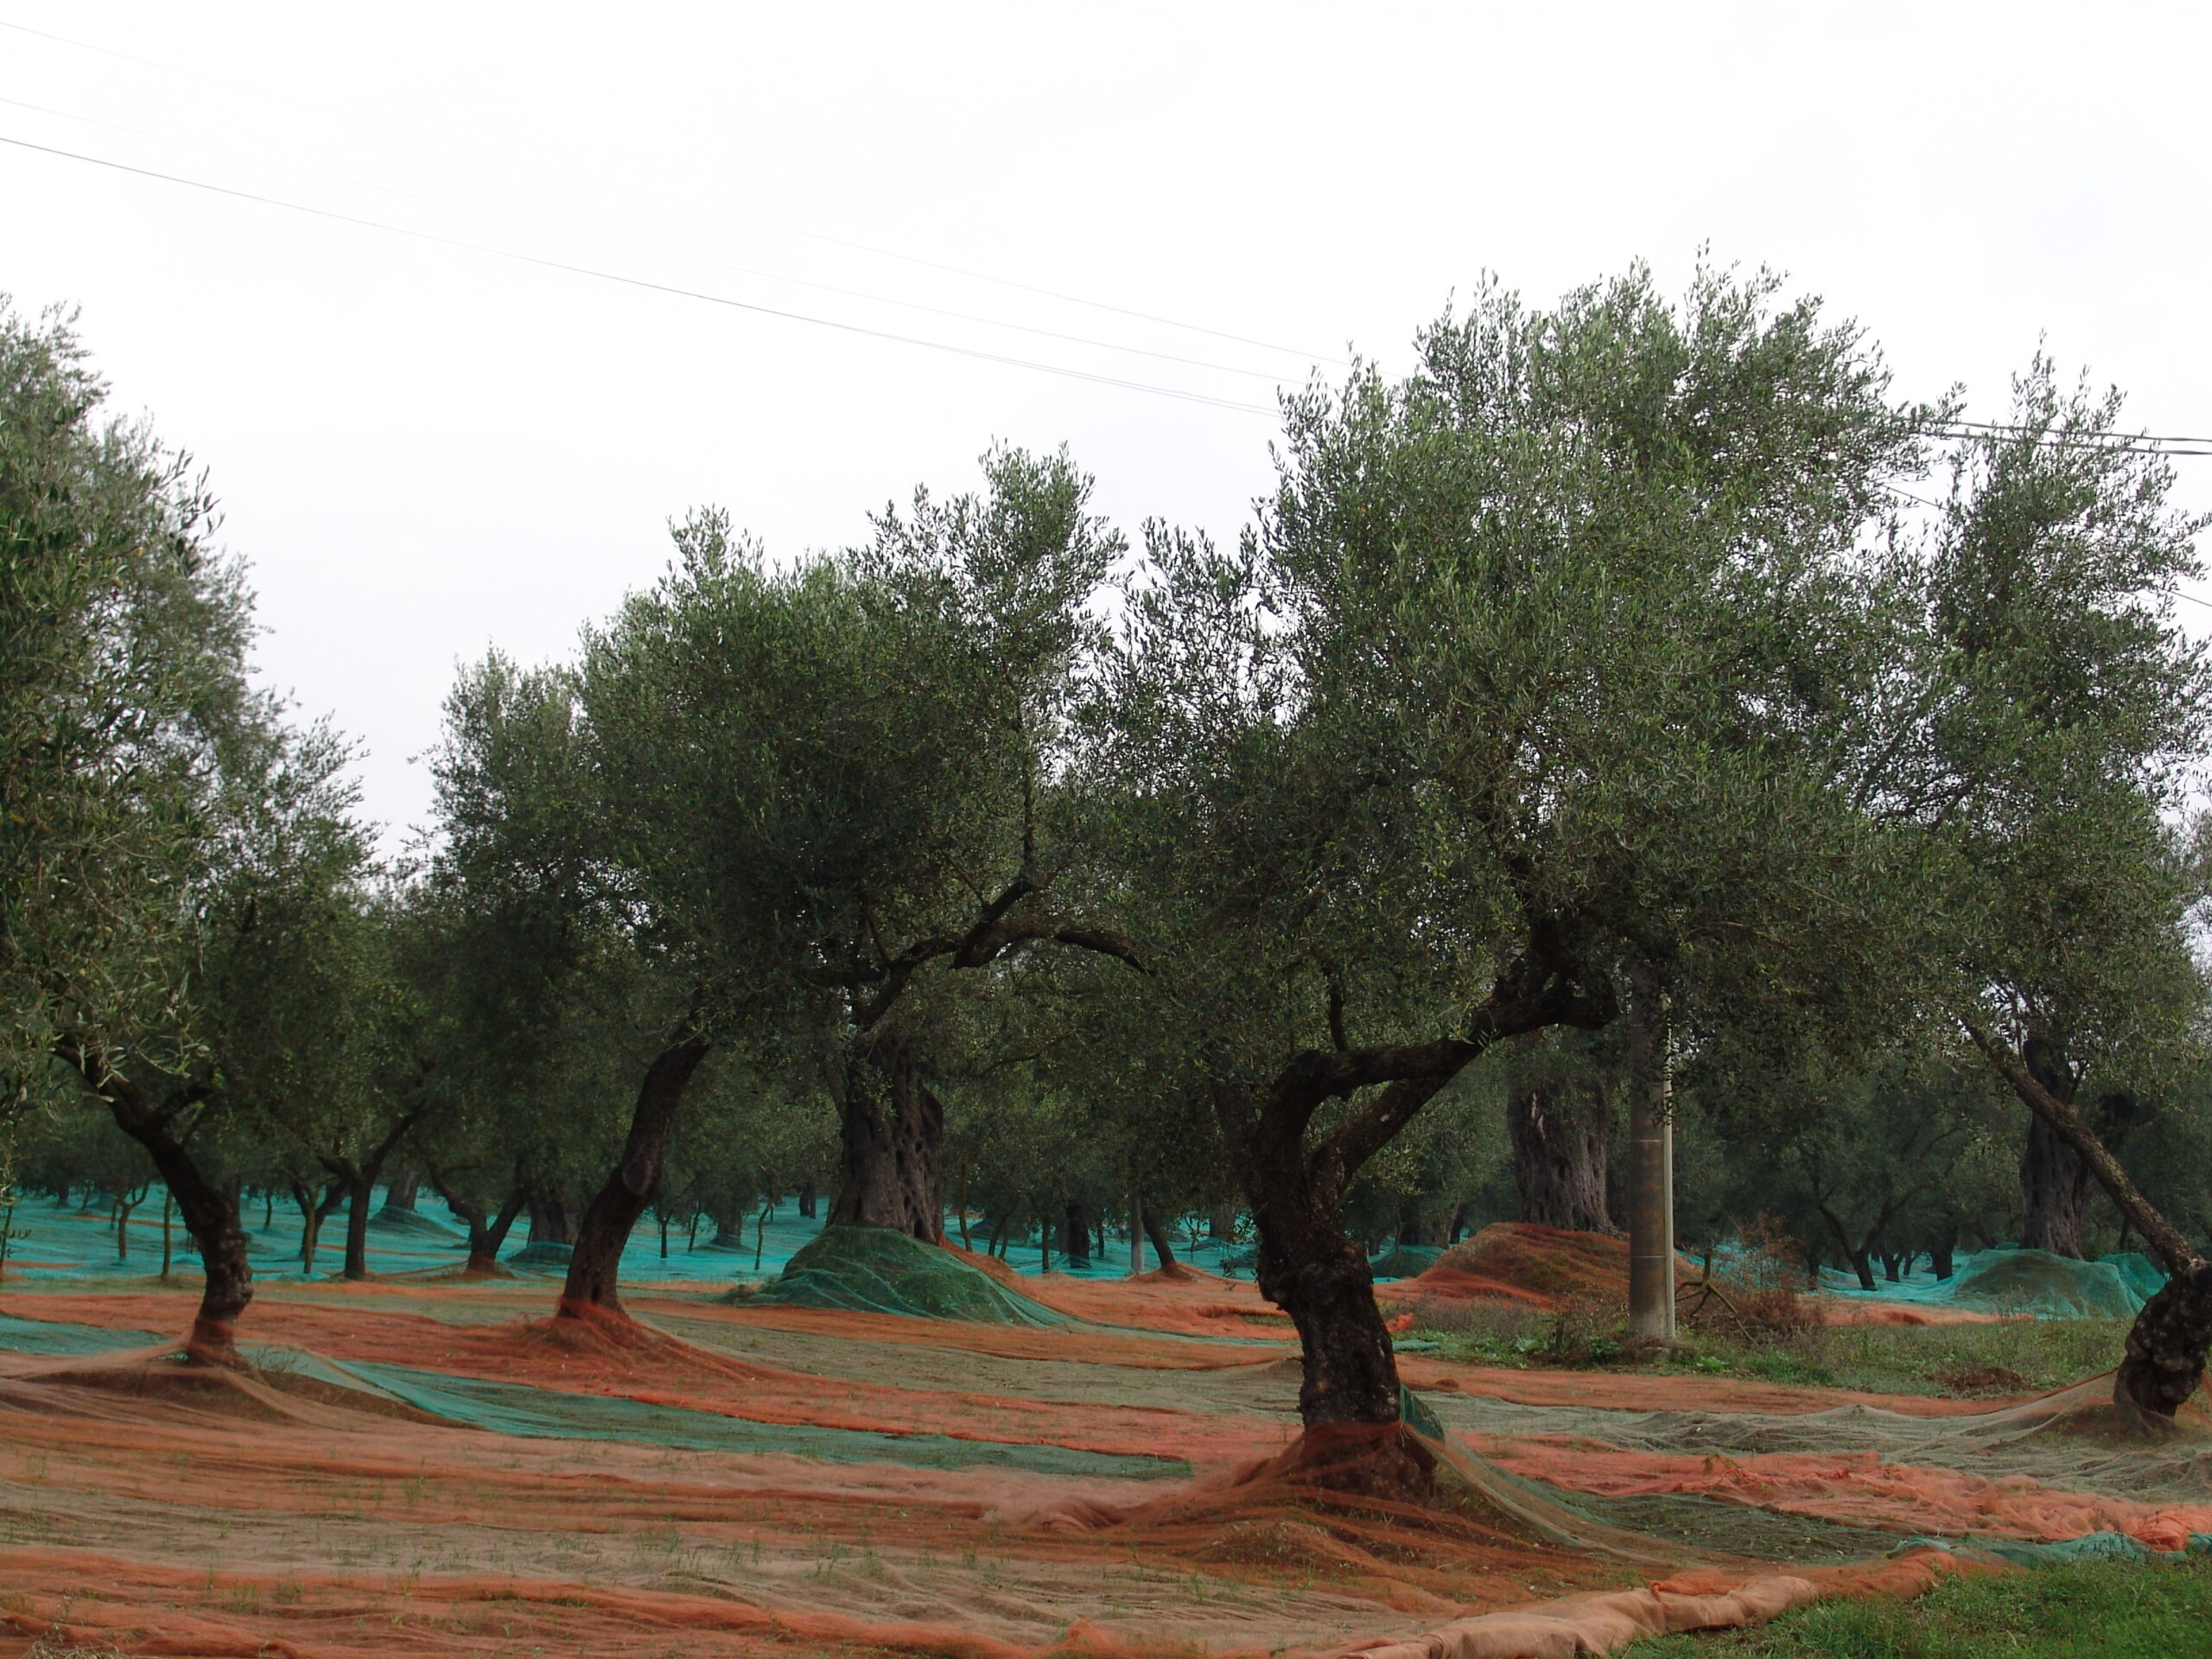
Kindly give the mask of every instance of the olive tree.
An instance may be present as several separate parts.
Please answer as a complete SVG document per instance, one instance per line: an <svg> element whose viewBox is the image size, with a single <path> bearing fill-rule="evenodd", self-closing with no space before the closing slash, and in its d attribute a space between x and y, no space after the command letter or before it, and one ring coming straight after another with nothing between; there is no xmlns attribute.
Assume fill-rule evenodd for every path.
<svg viewBox="0 0 2212 1659"><path fill-rule="evenodd" d="M1164 1030L1206 1087L1259 1231L1258 1281L1300 1330L1306 1424L1395 1424L1400 1408L1390 1344L1340 1212L1350 1181L1442 1088L1501 1039L1555 1027L1602 1028L1634 980L1669 991L1677 1020L1730 1001L1849 1007L1873 977L1853 972L1883 938L1855 890L1886 853L1850 798L1867 748L1867 647L1884 594L1865 578L1864 538L1886 515L1885 481L1916 457L1909 414L1889 404L1881 363L1853 328L1823 323L1815 302L1777 307L1773 281L1706 275L1674 306L1638 271L1537 312L1493 289L1421 337L1421 369L1397 385L1370 369L1292 401L1280 484L1236 553L1155 527L1101 702L1096 809L1119 820Z"/></svg>

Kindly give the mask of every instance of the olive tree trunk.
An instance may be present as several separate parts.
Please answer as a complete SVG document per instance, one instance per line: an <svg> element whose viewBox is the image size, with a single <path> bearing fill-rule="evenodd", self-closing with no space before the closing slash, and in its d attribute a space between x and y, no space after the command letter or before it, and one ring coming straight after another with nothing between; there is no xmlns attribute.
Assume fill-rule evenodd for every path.
<svg viewBox="0 0 2212 1659"><path fill-rule="evenodd" d="M841 1162L838 1184L824 1224L890 1227L929 1243L944 1243L943 1158L944 1109L920 1076L910 1040L897 1027L884 1027L855 1038L848 1058L841 1112Z"/></svg>
<svg viewBox="0 0 2212 1659"><path fill-rule="evenodd" d="M619 1276L620 1257L633 1228L658 1191L685 1088L709 1052L708 1039L691 1032L687 1022L649 1065L641 1085L622 1158L584 1211L569 1262L559 1312L577 1318L589 1308L620 1313Z"/></svg>
<svg viewBox="0 0 2212 1659"><path fill-rule="evenodd" d="M498 1255L512 1226L530 1201L531 1189L518 1173L514 1183L496 1214L488 1217L482 1206L463 1194L433 1165L427 1168L428 1178L451 1212L461 1220L468 1230L468 1256L463 1270L471 1274L489 1274L498 1267Z"/></svg>
<svg viewBox="0 0 2212 1659"><path fill-rule="evenodd" d="M2212 1269L2187 1238L2144 1198L2117 1159L2074 1107L2047 1089L2022 1056L1971 1021L1961 1020L1966 1031L2024 1104L2079 1156L2128 1224L2140 1234L2171 1275L2167 1283L2145 1306L2131 1328L2114 1385L2115 1402L2168 1421L2201 1387L2212 1344Z"/></svg>
<svg viewBox="0 0 2212 1659"><path fill-rule="evenodd" d="M1367 1260L1343 1227L1342 1205L1350 1181L1447 1083L1501 1039L1564 1024L1594 1029L1606 1023L1614 1010L1609 985L1585 992L1561 933L1545 926L1469 1015L1461 1035L1426 1044L1303 1052L1262 1086L1217 1079L1213 1093L1216 1113L1259 1234L1255 1273L1262 1294L1290 1316L1300 1338L1304 1372L1300 1397L1300 1417L1308 1430L1335 1425L1394 1426L1399 1422L1399 1381L1390 1338L1373 1296ZM1427 1459L1401 1437L1382 1441L1381 1477L1414 1488L1427 1483ZM1308 1133L1316 1114L1329 1100L1353 1098L1356 1108L1340 1125L1310 1145Z"/></svg>
<svg viewBox="0 0 2212 1659"><path fill-rule="evenodd" d="M1567 1230L1611 1232L1606 1195L1614 1109L1610 1093L1599 1078L1554 1076L1523 1084L1508 1094L1507 1115L1519 1221Z"/></svg>
<svg viewBox="0 0 2212 1659"><path fill-rule="evenodd" d="M2057 1129L2040 1116L2031 1114L2018 1173L2023 1202L2019 1245L2074 1259L2084 1259L2083 1223L2095 1181L2092 1172ZM2073 1104L2078 1079L2056 1046L2032 1032L2025 1039L2020 1058L2037 1084L2060 1103Z"/></svg>
<svg viewBox="0 0 2212 1659"><path fill-rule="evenodd" d="M200 1255L205 1275L203 1294L187 1345L188 1358L198 1363L242 1367L235 1344L235 1325L252 1298L251 1275L237 1185L219 1182L201 1169L177 1130L177 1111L161 1109L135 1082L112 1069L101 1052L67 1038L56 1046L56 1052L76 1069L95 1095L107 1103L119 1128L144 1147L171 1194Z"/></svg>

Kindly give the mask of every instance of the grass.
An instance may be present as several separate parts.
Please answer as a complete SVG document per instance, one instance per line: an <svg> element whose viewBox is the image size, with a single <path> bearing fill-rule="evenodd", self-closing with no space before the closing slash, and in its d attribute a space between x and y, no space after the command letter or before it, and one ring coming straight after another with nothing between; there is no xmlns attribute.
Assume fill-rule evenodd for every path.
<svg viewBox="0 0 2212 1659"><path fill-rule="evenodd" d="M1910 1602L1872 1600L1827 1602L1755 1630L1651 1639L1626 1649L1623 1659L2176 1659L2212 1654L2212 1559L2199 1554L2180 1561L2092 1564L1947 1581Z"/></svg>
<svg viewBox="0 0 2212 1659"><path fill-rule="evenodd" d="M2112 1368L2121 1358L2127 1321L2012 1319L2002 1323L1920 1326L1866 1325L1824 1326L1752 1343L1716 1325L1688 1332L1672 1352L1637 1351L1622 1340L1620 1309L1570 1308L1556 1314L1486 1304L1433 1302L1418 1306L1413 1335L1435 1342L1439 1357L1465 1363L1529 1369L1627 1370L1738 1376L1780 1383L1895 1394L1972 1396L2048 1391Z"/></svg>

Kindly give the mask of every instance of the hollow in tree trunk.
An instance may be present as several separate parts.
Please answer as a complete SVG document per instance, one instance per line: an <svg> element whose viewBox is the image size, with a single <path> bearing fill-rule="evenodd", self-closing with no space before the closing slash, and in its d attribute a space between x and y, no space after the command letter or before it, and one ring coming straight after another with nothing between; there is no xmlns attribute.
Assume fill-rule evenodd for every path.
<svg viewBox="0 0 2212 1659"><path fill-rule="evenodd" d="M111 1069L102 1052L65 1037L55 1052L75 1068L97 1096L106 1102L119 1128L143 1147L170 1192L201 1256L205 1277L203 1294L187 1345L188 1358L197 1363L242 1367L235 1344L235 1326L254 1294L237 1185L216 1180L200 1167L177 1129L178 1109L162 1109L133 1081Z"/></svg>
<svg viewBox="0 0 2212 1659"><path fill-rule="evenodd" d="M838 1185L825 1224L890 1227L928 1243L943 1244L943 1107L919 1075L911 1043L896 1027L880 1027L855 1039L847 1064L841 1116L841 1166Z"/></svg>
<svg viewBox="0 0 2212 1659"><path fill-rule="evenodd" d="M709 1050L707 1039L690 1031L688 1021L646 1068L621 1159L584 1211L572 1252L559 1311L567 1317L583 1317L588 1308L619 1313L620 1257L635 1225L658 1191L685 1087Z"/></svg>
<svg viewBox="0 0 2212 1659"><path fill-rule="evenodd" d="M1614 1113L1611 1095L1599 1078L1555 1075L1535 1079L1513 1089L1507 1097L1507 1119L1520 1221L1566 1230L1611 1232L1606 1192Z"/></svg>

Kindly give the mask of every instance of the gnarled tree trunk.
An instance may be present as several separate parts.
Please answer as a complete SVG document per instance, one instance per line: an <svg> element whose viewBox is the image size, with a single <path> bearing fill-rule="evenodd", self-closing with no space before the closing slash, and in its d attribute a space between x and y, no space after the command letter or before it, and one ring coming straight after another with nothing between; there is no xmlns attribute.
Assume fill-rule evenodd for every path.
<svg viewBox="0 0 2212 1659"><path fill-rule="evenodd" d="M1304 1372L1300 1397L1300 1415L1308 1432L1340 1426L1383 1430L1359 1472L1331 1477L1408 1493L1428 1489L1433 1459L1400 1429L1399 1381L1390 1338L1374 1299L1367 1260L1342 1226L1343 1196L1351 1179L1448 1082L1502 1039L1567 1023L1593 1030L1611 1020L1614 1004L1608 984L1591 994L1579 984L1567 936L1555 925L1544 922L1533 930L1529 951L1507 968L1457 1035L1425 1044L1304 1051L1264 1084L1222 1078L1214 1086L1215 1111L1259 1233L1255 1274L1263 1295L1289 1314L1300 1338ZM1316 1113L1328 1100L1367 1097L1344 1122L1309 1147L1307 1135Z"/></svg>
<svg viewBox="0 0 2212 1659"><path fill-rule="evenodd" d="M942 1153L944 1108L922 1080L909 1039L895 1027L883 1027L855 1039L846 1071L841 1120L840 1179L825 1224L889 1227L930 1243L944 1244Z"/></svg>
<svg viewBox="0 0 2212 1659"><path fill-rule="evenodd" d="M1168 1232L1154 1207L1140 1196L1137 1200L1137 1211L1146 1236L1157 1256L1159 1268L1173 1276L1181 1276L1172 1271L1177 1268L1177 1260Z"/></svg>
<svg viewBox="0 0 2212 1659"><path fill-rule="evenodd" d="M531 1199L531 1189L518 1172L516 1180L497 1214L487 1220L482 1207L462 1195L433 1167L429 1172L429 1180L453 1214L461 1219L468 1230L469 1254L463 1272L474 1275L492 1273L498 1268L498 1255L513 1224Z"/></svg>
<svg viewBox="0 0 2212 1659"><path fill-rule="evenodd" d="M348 1203L343 1275L348 1281L360 1281L366 1279L365 1245L373 1189L388 1159L412 1126L417 1114L410 1113L391 1126L385 1136L359 1162L342 1155L322 1155L320 1160L346 1192Z"/></svg>
<svg viewBox="0 0 2212 1659"><path fill-rule="evenodd" d="M1613 1120L1612 1098L1598 1078L1553 1076L1531 1081L1512 1090L1506 1103L1520 1221L1567 1230L1611 1232L1606 1193Z"/></svg>
<svg viewBox="0 0 2212 1659"><path fill-rule="evenodd" d="M633 1228L658 1191L684 1089L709 1052L708 1039L690 1031L688 1022L647 1066L621 1160L585 1210L571 1255L559 1311L565 1316L582 1317L587 1308L620 1313L618 1287L620 1256Z"/></svg>
<svg viewBox="0 0 2212 1659"><path fill-rule="evenodd" d="M558 1192L543 1192L532 1188L526 1198L526 1209L530 1222L530 1242L534 1244L542 1243L573 1248L578 1236L580 1213Z"/></svg>
<svg viewBox="0 0 2212 1659"><path fill-rule="evenodd" d="M235 1325L254 1294L237 1186L216 1181L202 1170L176 1131L175 1113L163 1110L133 1081L112 1070L101 1052L66 1039L55 1051L78 1071L93 1092L108 1104L118 1127L144 1147L172 1196L201 1256L205 1275L203 1295L186 1348L189 1359L239 1368L243 1363L235 1347Z"/></svg>
<svg viewBox="0 0 2212 1659"><path fill-rule="evenodd" d="M2024 1058L1970 1021L1962 1021L1967 1032L2035 1116L2050 1126L2082 1160L2127 1223L2135 1228L2170 1274L2167 1284L2146 1304L2131 1329L2114 1382L2115 1402L2168 1422L2202 1384L2208 1357L2212 1357L2212 1266L2198 1254L2190 1242L2143 1197L2114 1155L2072 1105L2050 1090Z"/></svg>
<svg viewBox="0 0 2212 1659"><path fill-rule="evenodd" d="M2089 1169L2056 1128L2041 1116L2031 1114L2018 1172L2023 1208L2019 1245L2074 1259L2085 1258L2082 1226L2095 1180ZM2024 1045L2021 1058L2038 1084L2060 1103L2072 1103L2078 1080L2057 1046L2032 1033Z"/></svg>

